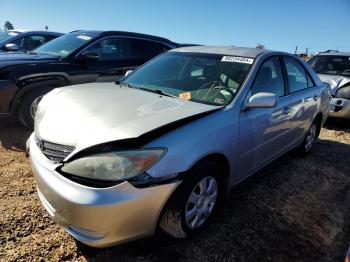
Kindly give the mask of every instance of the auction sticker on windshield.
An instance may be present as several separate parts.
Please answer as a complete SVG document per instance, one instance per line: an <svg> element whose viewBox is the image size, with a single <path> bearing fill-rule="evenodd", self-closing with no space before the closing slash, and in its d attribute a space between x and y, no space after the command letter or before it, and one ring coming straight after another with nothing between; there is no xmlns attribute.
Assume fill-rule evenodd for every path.
<svg viewBox="0 0 350 262"><path fill-rule="evenodd" d="M88 41L92 38L89 36L84 35L81 35L77 36L77 38L87 41Z"/></svg>
<svg viewBox="0 0 350 262"><path fill-rule="evenodd" d="M254 61L254 59L246 57L227 56L223 56L222 60L220 61L227 62L232 62L239 63L252 64Z"/></svg>

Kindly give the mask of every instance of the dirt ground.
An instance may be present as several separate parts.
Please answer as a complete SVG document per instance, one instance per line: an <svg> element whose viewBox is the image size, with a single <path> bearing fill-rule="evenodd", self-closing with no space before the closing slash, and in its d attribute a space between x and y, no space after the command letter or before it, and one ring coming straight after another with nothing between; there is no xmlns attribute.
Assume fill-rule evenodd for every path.
<svg viewBox="0 0 350 262"><path fill-rule="evenodd" d="M350 124L339 121L332 121L322 130L320 138L313 151L305 158L301 158L292 153L287 154L265 168L252 178L236 187L232 194L230 203L226 204L208 227L202 232L191 239L177 240L160 233L155 236L108 249L93 249L78 243L61 228L53 223L39 203L29 162L23 151L26 138L30 134L16 124L8 123L0 125L0 261L101 261L105 260L128 261L277 261L343 261L350 239Z"/></svg>

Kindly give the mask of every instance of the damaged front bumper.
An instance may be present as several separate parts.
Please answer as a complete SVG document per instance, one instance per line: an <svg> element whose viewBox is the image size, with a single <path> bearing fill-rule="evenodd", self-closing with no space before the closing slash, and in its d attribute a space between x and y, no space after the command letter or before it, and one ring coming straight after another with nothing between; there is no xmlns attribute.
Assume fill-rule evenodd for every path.
<svg viewBox="0 0 350 262"><path fill-rule="evenodd" d="M331 102L330 103L330 110L329 117L340 118L350 119L350 100L341 98L332 98Z"/></svg>
<svg viewBox="0 0 350 262"><path fill-rule="evenodd" d="M34 134L29 138L29 150L33 171L37 185L38 196L41 202L54 221L63 226L68 233L81 242L94 247L105 247L148 236L153 234L157 226L159 216L163 207L180 182L170 182L166 184L150 186L143 188L138 188L126 181L111 187L103 188L94 188L76 183L64 177L56 171L57 165L48 160L41 152L37 146L34 139Z"/></svg>

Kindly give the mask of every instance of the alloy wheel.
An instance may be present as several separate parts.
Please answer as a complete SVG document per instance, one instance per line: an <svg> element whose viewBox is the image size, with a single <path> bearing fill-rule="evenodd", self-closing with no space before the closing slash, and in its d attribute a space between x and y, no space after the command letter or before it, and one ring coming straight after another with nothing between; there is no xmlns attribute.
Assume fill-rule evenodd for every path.
<svg viewBox="0 0 350 262"><path fill-rule="evenodd" d="M197 183L193 189L187 201L185 212L185 219L187 226L191 229L195 229L199 227L205 223L210 215L213 211L217 200L218 192L218 185L217 181L214 177L210 176L206 176Z"/></svg>
<svg viewBox="0 0 350 262"><path fill-rule="evenodd" d="M316 136L317 128L315 123L313 123L310 128L307 134L305 142L305 151L308 152L310 151L312 147L316 140Z"/></svg>
<svg viewBox="0 0 350 262"><path fill-rule="evenodd" d="M35 117L35 115L38 108L38 106L40 102L43 97L44 96L40 96L35 99L34 100L31 105L30 108L30 114L33 120Z"/></svg>

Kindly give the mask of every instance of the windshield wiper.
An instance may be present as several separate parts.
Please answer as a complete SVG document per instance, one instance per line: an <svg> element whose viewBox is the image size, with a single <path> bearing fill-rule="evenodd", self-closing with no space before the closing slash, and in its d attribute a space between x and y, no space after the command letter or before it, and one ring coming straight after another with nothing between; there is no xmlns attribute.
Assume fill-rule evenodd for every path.
<svg viewBox="0 0 350 262"><path fill-rule="evenodd" d="M154 93L165 96L176 98L177 96L169 94L164 92L160 89L152 89L146 88L142 86L138 86L131 84L127 82L119 82L117 79L116 84L118 85L127 87L131 88L138 89L148 92Z"/></svg>
<svg viewBox="0 0 350 262"><path fill-rule="evenodd" d="M128 87L132 87L126 82L121 82L119 78L118 80L115 81L115 84L118 85Z"/></svg>
<svg viewBox="0 0 350 262"><path fill-rule="evenodd" d="M163 92L161 89L151 89L143 87L135 87L141 90L154 93L165 96L176 98L176 96Z"/></svg>

